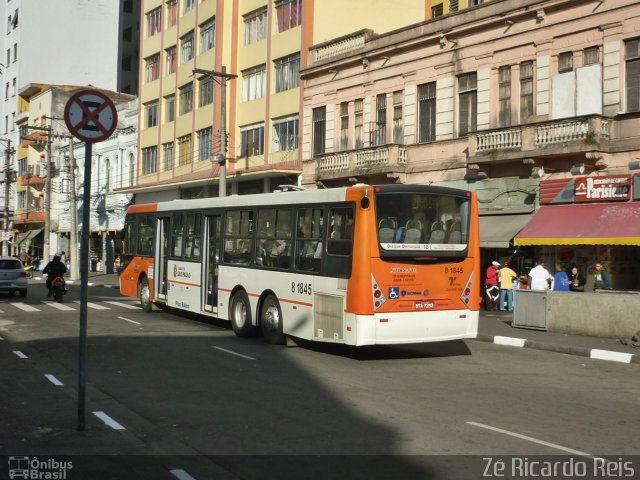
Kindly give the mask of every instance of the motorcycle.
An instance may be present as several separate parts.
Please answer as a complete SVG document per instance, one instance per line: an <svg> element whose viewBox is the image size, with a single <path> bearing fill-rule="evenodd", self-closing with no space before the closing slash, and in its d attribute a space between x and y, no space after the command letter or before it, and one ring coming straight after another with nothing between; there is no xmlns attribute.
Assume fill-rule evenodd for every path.
<svg viewBox="0 0 640 480"><path fill-rule="evenodd" d="M23 269L27 274L28 279L33 277L34 266L33 264L29 264L24 266Z"/></svg>
<svg viewBox="0 0 640 480"><path fill-rule="evenodd" d="M65 282L62 276L58 276L53 279L51 283L51 288L53 292L53 296L55 301L59 303L63 303L63 297L66 293Z"/></svg>

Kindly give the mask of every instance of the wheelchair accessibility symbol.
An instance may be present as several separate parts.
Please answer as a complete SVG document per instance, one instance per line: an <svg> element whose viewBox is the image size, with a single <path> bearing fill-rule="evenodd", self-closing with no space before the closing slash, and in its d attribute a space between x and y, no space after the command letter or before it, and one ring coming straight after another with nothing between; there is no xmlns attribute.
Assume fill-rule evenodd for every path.
<svg viewBox="0 0 640 480"><path fill-rule="evenodd" d="M389 291L388 298L391 299L398 299L399 297L400 290L399 287L389 287Z"/></svg>

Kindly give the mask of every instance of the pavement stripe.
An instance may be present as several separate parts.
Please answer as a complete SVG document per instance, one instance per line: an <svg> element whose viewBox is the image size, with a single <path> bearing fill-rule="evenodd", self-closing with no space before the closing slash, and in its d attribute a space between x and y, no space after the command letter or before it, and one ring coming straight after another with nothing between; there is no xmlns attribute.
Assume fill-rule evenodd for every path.
<svg viewBox="0 0 640 480"><path fill-rule="evenodd" d="M42 302L47 305L63 311L75 311L75 309L71 306L55 302L47 301Z"/></svg>
<svg viewBox="0 0 640 480"><path fill-rule="evenodd" d="M22 352L20 351L13 351L13 353L17 356L22 359L25 359L29 357Z"/></svg>
<svg viewBox="0 0 640 480"><path fill-rule="evenodd" d="M525 339L511 337L499 336L494 336L494 344L513 346L520 347L524 347L525 343Z"/></svg>
<svg viewBox="0 0 640 480"><path fill-rule="evenodd" d="M44 376L53 384L56 386L63 386L64 384L53 375L51 374L45 374Z"/></svg>
<svg viewBox="0 0 640 480"><path fill-rule="evenodd" d="M131 320L121 316L119 316L116 318L123 320L137 325L141 325L141 323L136 321Z"/></svg>
<svg viewBox="0 0 640 480"><path fill-rule="evenodd" d="M140 306L117 301L105 301L104 303L122 307L129 309L136 310L138 310L142 307L138 307Z"/></svg>
<svg viewBox="0 0 640 480"><path fill-rule="evenodd" d="M109 310L110 308L95 303L89 302L87 302L87 307L90 308L98 310ZM80 304L82 302L78 301L74 301L74 303Z"/></svg>
<svg viewBox="0 0 640 480"><path fill-rule="evenodd" d="M227 353L241 357L247 359L252 360L256 360L255 358L245 355L225 349L220 347L214 346L213 348Z"/></svg>
<svg viewBox="0 0 640 480"><path fill-rule="evenodd" d="M196 480L195 478L188 474L185 470L181 469L173 469L169 472L173 475L178 479L181 480Z"/></svg>
<svg viewBox="0 0 640 480"><path fill-rule="evenodd" d="M3 341L4 339L4 338L0 336L0 341Z"/></svg>
<svg viewBox="0 0 640 480"><path fill-rule="evenodd" d="M594 359L613 361L624 363L630 363L634 355L627 353L596 349L592 349L590 353L590 357Z"/></svg>
<svg viewBox="0 0 640 480"><path fill-rule="evenodd" d="M29 312L34 312L41 311L41 310L30 305L20 302L16 302L12 304L12 305L24 311Z"/></svg>
<svg viewBox="0 0 640 480"><path fill-rule="evenodd" d="M127 429L102 411L94 411L96 412L92 412L95 416L102 420L106 425L114 429L115 430L125 430Z"/></svg>
<svg viewBox="0 0 640 480"><path fill-rule="evenodd" d="M506 430L475 422L466 422L467 424L501 433L525 440L530 442L535 443L546 446L569 453L575 455L583 456L588 457L594 457L591 454L572 449L556 444L548 442L531 437Z"/></svg>

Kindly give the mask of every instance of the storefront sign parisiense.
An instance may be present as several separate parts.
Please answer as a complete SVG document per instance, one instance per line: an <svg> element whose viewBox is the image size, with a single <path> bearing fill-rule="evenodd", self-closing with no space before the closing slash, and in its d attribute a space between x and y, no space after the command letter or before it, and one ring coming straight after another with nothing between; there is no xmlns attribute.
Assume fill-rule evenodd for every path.
<svg viewBox="0 0 640 480"><path fill-rule="evenodd" d="M616 175L618 176L586 177L577 178L575 182L575 202L621 201L627 201L631 199L631 175Z"/></svg>

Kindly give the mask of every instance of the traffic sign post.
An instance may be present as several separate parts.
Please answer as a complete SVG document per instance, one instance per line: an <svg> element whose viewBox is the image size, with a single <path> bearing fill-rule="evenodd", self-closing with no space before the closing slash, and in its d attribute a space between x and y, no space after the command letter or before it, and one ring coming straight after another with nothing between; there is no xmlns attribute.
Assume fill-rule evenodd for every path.
<svg viewBox="0 0 640 480"><path fill-rule="evenodd" d="M80 265L81 287L80 314L79 350L78 359L78 411L77 430L82 432L85 428L86 380L86 358L87 312L89 259L89 236L91 181L92 144L108 139L115 130L117 123L117 110L112 101L104 93L94 90L80 90L70 98L65 107L64 119L68 129L73 136L85 142L85 157L83 198L82 237L80 249Z"/></svg>

